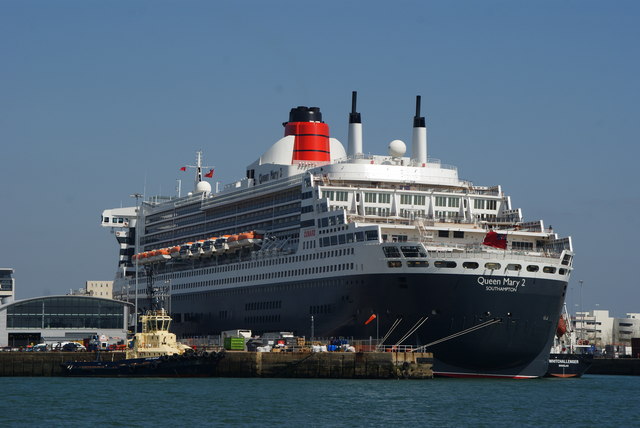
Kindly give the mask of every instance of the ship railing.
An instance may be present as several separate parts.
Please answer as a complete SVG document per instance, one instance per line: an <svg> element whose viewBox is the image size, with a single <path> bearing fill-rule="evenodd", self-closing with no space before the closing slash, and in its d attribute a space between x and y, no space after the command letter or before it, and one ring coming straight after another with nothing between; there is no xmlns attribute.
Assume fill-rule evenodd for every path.
<svg viewBox="0 0 640 428"><path fill-rule="evenodd" d="M367 154L359 154L361 153L354 155L337 159L332 163L350 163L356 160L367 160L374 164L381 164L384 162L388 162L392 157ZM428 168L437 168L453 170L457 170L457 167L452 165L442 164L440 159L434 158L428 158L424 166ZM402 166L417 166L416 162L412 162L408 164Z"/></svg>
<svg viewBox="0 0 640 428"><path fill-rule="evenodd" d="M432 242L425 246L430 258L443 258L456 259L473 257L485 259L504 259L516 257L526 260L532 261L542 259L547 259L552 258L556 259L560 257L561 253L557 252L544 250L536 251L531 250L527 251L519 250L501 250L488 248L482 248L477 246L467 247L460 245L451 245ZM433 250L433 247L442 247L442 250L438 249Z"/></svg>

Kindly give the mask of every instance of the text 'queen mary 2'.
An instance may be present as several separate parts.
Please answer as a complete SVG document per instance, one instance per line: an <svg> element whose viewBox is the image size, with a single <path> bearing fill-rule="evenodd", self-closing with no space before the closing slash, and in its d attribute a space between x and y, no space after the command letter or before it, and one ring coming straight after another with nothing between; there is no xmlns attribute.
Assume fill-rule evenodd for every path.
<svg viewBox="0 0 640 428"><path fill-rule="evenodd" d="M144 284L170 285L171 311L177 335L214 335L221 331L242 328L256 332L291 331L300 336L366 338L385 337L384 344L419 345L434 353L434 373L451 376L536 377L545 375L549 353L572 267L573 252L570 238L560 238L540 220L524 222L521 210L513 207L500 186L484 187L459 179L455 168L427 158L426 118L420 116L420 97L416 102L411 156L405 156L405 143L396 139L389 144L389 156L363 154L361 116L356 111L354 92L349 122L348 149L331 136L318 108L293 107L282 137L246 169L246 177L214 193L202 176L201 154L197 156L195 190L186 196L149 198L141 203L138 216L135 207L104 210L101 225L114 228L121 247L115 291L123 299L133 300L135 289L135 269L139 268L139 306L150 307ZM375 314L376 322L366 323Z"/></svg>

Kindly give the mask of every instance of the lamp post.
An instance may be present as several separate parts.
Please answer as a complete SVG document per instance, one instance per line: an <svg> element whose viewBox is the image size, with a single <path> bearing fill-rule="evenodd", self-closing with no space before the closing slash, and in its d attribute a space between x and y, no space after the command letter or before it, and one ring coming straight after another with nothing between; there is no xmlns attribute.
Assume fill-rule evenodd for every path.
<svg viewBox="0 0 640 428"><path fill-rule="evenodd" d="M140 214L139 199L143 197L143 195L139 193L134 193L129 196L136 199L136 221L134 230L135 236L134 250L135 254L138 254L139 244L139 224ZM134 333L138 333L138 318L137 320L138 312L138 285L139 267L138 258L136 258L135 273L135 303L134 326Z"/></svg>
<svg viewBox="0 0 640 428"><path fill-rule="evenodd" d="M582 330L583 334L585 330L584 316L585 318L583 307L583 298L582 300L583 292L582 294L583 286L583 280L579 280L580 288L580 306L581 316L582 322L581 321Z"/></svg>
<svg viewBox="0 0 640 428"><path fill-rule="evenodd" d="M312 314L311 319L311 342L313 342L314 336L314 318Z"/></svg>

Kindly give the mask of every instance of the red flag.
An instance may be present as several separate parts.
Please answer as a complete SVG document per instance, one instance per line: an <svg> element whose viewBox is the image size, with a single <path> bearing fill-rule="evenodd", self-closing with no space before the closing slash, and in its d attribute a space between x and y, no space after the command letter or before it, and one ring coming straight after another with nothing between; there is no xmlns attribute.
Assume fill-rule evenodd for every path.
<svg viewBox="0 0 640 428"><path fill-rule="evenodd" d="M186 171L187 168L185 167L181 167L180 170L182 171Z"/></svg>
<svg viewBox="0 0 640 428"><path fill-rule="evenodd" d="M210 171L204 175L206 176L204 177L211 178L212 178L214 173L214 169L210 169Z"/></svg>
<svg viewBox="0 0 640 428"><path fill-rule="evenodd" d="M375 315L377 314L372 314L369 318L364 324L366 325L370 323L374 320L375 320L377 316Z"/></svg>
<svg viewBox="0 0 640 428"><path fill-rule="evenodd" d="M490 230L487 234L484 239L483 244L489 246L502 249L507 249L507 239L506 234L499 234L493 231L494 230Z"/></svg>

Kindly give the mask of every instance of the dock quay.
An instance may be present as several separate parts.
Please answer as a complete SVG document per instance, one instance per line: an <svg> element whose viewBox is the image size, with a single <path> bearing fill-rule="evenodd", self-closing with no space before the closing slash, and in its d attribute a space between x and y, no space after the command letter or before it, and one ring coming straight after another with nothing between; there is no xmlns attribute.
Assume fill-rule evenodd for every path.
<svg viewBox="0 0 640 428"><path fill-rule="evenodd" d="M586 374L611 375L623 375L640 376L640 358L595 358L592 363L591 367L587 370Z"/></svg>
<svg viewBox="0 0 640 428"><path fill-rule="evenodd" d="M239 351L226 351L212 376L219 377L314 378L357 379L429 379L433 377L432 367L433 363L433 353L405 352L258 352ZM96 352L1 352L0 357L0 376L63 376L61 364L68 361L96 361ZM100 357L103 361L117 361L125 358L125 352L101 352Z"/></svg>

